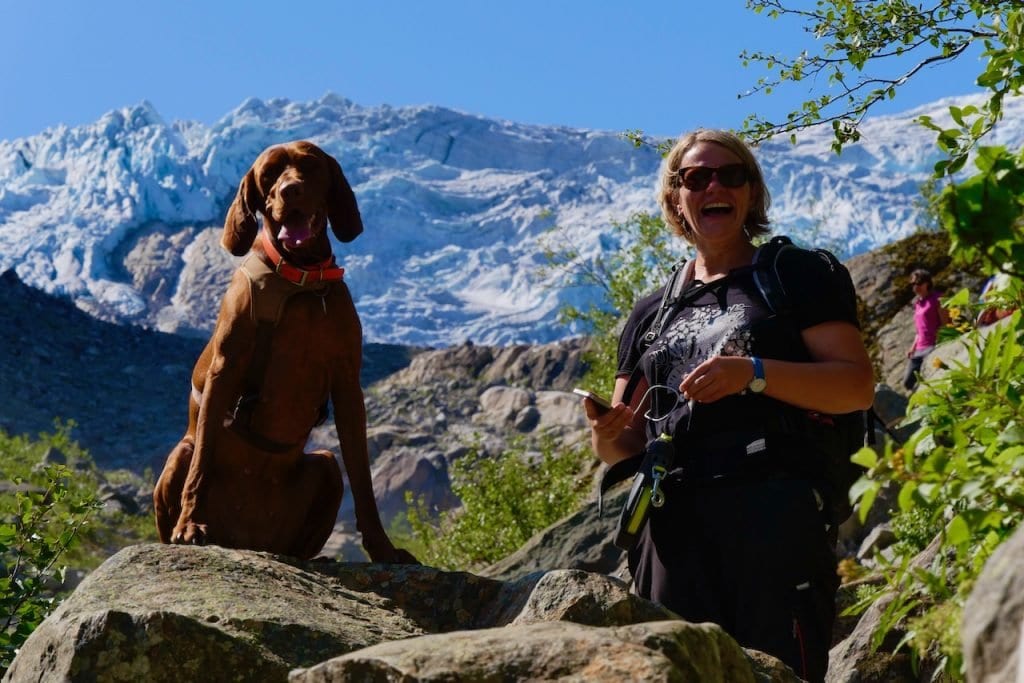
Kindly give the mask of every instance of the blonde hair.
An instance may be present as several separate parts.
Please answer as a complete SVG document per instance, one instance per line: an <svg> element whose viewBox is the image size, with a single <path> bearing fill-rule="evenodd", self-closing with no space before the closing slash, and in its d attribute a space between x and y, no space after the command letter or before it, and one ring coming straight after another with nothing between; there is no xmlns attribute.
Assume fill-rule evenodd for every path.
<svg viewBox="0 0 1024 683"><path fill-rule="evenodd" d="M679 138L662 162L657 196L663 217L674 233L693 243L693 229L677 211L678 171L687 152L697 144L703 142L713 143L722 146L737 156L748 171L751 194L751 205L744 222L744 229L749 239L770 233L768 214L770 196L765 185L761 168L747 144L736 135L728 131L712 129L698 129Z"/></svg>

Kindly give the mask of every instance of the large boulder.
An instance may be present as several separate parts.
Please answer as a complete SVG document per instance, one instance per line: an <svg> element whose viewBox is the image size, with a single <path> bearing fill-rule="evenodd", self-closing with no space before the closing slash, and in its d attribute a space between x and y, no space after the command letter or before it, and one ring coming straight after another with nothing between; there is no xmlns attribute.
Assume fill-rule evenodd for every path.
<svg viewBox="0 0 1024 683"><path fill-rule="evenodd" d="M719 628L711 624L693 624L676 620L607 628L597 628L576 624L540 623L518 629L514 635L501 628L427 636L400 642L386 643L335 658L311 668L293 671L288 680L294 683L333 683L367 681L515 681L570 680L617 683L622 681L716 683L753 683L758 680L799 680L786 669L776 668L774 676L755 670L741 648Z"/></svg>
<svg viewBox="0 0 1024 683"><path fill-rule="evenodd" d="M293 680L454 680L543 679L555 674L577 680L611 680L632 670L651 673L651 680L696 681L798 681L789 670L772 657L743 650L717 626L687 624L663 608L629 593L624 583L602 575L573 570L537 572L509 582L421 566L303 562L275 555L213 547L142 545L121 550L90 575L27 640L3 680L130 681L285 681L293 669Z"/></svg>

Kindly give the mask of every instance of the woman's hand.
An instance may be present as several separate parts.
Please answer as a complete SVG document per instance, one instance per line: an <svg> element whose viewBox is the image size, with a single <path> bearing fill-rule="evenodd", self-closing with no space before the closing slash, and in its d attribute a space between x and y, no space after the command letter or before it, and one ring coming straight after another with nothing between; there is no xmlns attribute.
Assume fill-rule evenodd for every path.
<svg viewBox="0 0 1024 683"><path fill-rule="evenodd" d="M592 400L588 398L582 399L585 412L595 437L603 441L611 442L618 438L626 427L632 422L634 415L633 411L628 406L621 402L617 403L610 409L602 412Z"/></svg>
<svg viewBox="0 0 1024 683"><path fill-rule="evenodd" d="M871 405L874 395L873 369L858 329L848 322L829 321L803 330L800 335L811 357L810 362L799 362L762 358L767 385L763 395L803 408L833 414L865 409ZM683 379L679 387L684 398L709 403L744 390L753 377L753 367L750 357L716 356L701 363Z"/></svg>
<svg viewBox="0 0 1024 683"><path fill-rule="evenodd" d="M747 387L754 375L753 364L750 358L738 356L714 356L704 361L688 374L678 386L683 398L688 400L693 399L702 403L711 403L729 395L741 392Z"/></svg>
<svg viewBox="0 0 1024 683"><path fill-rule="evenodd" d="M611 401L612 409L601 412L596 404L586 398L582 399L584 410L591 428L591 443L594 453L604 462L610 465L634 455L643 449L645 442L644 420L637 412L642 412L642 407L626 405L623 400L629 377L617 377ZM646 381L640 380L634 399L646 390Z"/></svg>

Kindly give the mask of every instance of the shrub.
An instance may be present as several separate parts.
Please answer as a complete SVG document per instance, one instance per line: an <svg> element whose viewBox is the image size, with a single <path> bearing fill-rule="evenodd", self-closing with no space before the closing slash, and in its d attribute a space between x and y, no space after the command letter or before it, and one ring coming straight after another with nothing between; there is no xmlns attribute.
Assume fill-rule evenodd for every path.
<svg viewBox="0 0 1024 683"><path fill-rule="evenodd" d="M865 518L879 490L889 481L899 486L896 526L902 536L891 559L882 565L882 587L865 597L853 610L862 609L886 592L895 596L885 612L874 641L877 648L887 633L898 627L906 633L901 644L909 644L917 656L936 655L949 674L961 678L963 661L959 632L962 609L980 571L992 552L1015 531L1024 516L1024 481L1019 474L1024 466L1024 325L1019 309L1006 323L989 328L985 337L976 331L964 337L968 357L966 362L953 362L944 375L925 382L910 400L907 419L921 424L900 451L888 446L882 459L866 448L854 457L870 471L854 488L853 495L859 499L861 519ZM936 531L937 552L929 562L910 562ZM953 298L953 303L966 304L966 291Z"/></svg>
<svg viewBox="0 0 1024 683"><path fill-rule="evenodd" d="M624 222L612 224L612 244L603 253L587 262L574 248L561 246L568 241L560 239L555 240L559 248L546 250L547 270L560 269L570 273L569 286L596 286L602 291L601 303L582 308L566 304L559 313L563 323L579 325L590 338L590 346L584 358L588 366L588 373L583 379L584 384L607 396L613 387L616 368L618 333L638 299L668 282L671 266L682 257L677 251L686 244L671 233L660 216L639 212L632 215Z"/></svg>
<svg viewBox="0 0 1024 683"><path fill-rule="evenodd" d="M3 498L0 505L0 597L0 674L7 670L20 646L56 605L55 587L63 582L65 567L59 563L76 541L91 512L98 507L94 487L83 486L80 476L63 464L50 464L40 468L38 456L49 446L62 446L65 452L77 450L67 437L70 424L38 443L0 433L0 460L3 464L4 477L14 485L16 494Z"/></svg>
<svg viewBox="0 0 1024 683"><path fill-rule="evenodd" d="M426 564L452 570L474 570L492 564L518 549L536 533L577 509L586 489L586 481L580 476L591 456L588 447L561 448L551 438L541 440L539 453L528 453L523 442L514 443L506 452L497 457L486 457L476 448L454 462L451 469L452 490L462 503L461 507L435 516L421 497L414 499L412 492L406 492L407 517L413 541L410 545L418 554L418 559Z"/></svg>

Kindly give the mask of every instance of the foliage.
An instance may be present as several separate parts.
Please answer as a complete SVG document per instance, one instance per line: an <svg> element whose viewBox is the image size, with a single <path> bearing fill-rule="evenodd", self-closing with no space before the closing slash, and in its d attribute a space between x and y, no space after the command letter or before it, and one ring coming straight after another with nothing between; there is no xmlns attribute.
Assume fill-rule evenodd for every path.
<svg viewBox="0 0 1024 683"><path fill-rule="evenodd" d="M940 196L939 201L942 225L951 237L951 249L960 261L977 258L985 261L989 271L1001 271L1019 280L1024 279L1024 173L1024 151L1014 155L1001 146L991 147L983 146L978 148L975 163L980 172L954 186L947 187Z"/></svg>
<svg viewBox="0 0 1024 683"><path fill-rule="evenodd" d="M0 431L0 461L3 465L3 478L12 482L16 488L15 494L0 499L0 579L0 620L4 621L0 634L0 672L6 671L19 647L55 606L54 586L63 582L65 567L58 563L66 559L66 552L75 544L92 511L98 507L94 487L83 486L77 474L63 464L49 464L42 467L31 467L38 463L39 445L19 437L8 437ZM63 453L77 450L68 437L69 426L58 426L57 434L44 438L42 444L62 447Z"/></svg>
<svg viewBox="0 0 1024 683"><path fill-rule="evenodd" d="M976 82L991 92L988 100L979 107L950 108L957 128L940 131L939 143L951 158L940 162L939 173L952 174L964 165L968 153L1002 116L1002 102L1007 94L1019 92L1024 82L1024 13L1018 0L931 0L927 2L892 0L885 2L818 0L812 9L788 6L781 0L747 0L747 7L772 18L796 18L815 39L814 50L805 50L794 56L756 52L741 53L744 64L762 65L767 72L746 95L769 94L784 85L809 81L821 94L805 100L798 109L790 111L784 121L771 121L754 114L745 121L744 129L755 143L778 134L791 134L821 124L833 126L835 151L860 138L859 127L870 108L882 101L896 97L898 90L925 68L956 60L977 44L984 48L985 68Z"/></svg>
<svg viewBox="0 0 1024 683"><path fill-rule="evenodd" d="M590 305L584 309L568 304L560 312L562 323L581 323L592 341L584 359L588 365L588 372L584 380L585 385L607 395L613 385L616 367L618 331L639 298L661 286L668 280L670 266L680 258L674 248L682 242L673 236L660 217L645 213L635 213L622 223L613 223L612 229L616 244L588 262L574 247L547 248L544 255L548 263L547 269L559 269L569 274L569 286L598 286L603 294L603 301L598 305ZM567 244L569 240L558 240L559 245Z"/></svg>
<svg viewBox="0 0 1024 683"><path fill-rule="evenodd" d="M890 0L883 2L817 0L814 4L768 0L748 0L747 7L758 13L797 19L814 39L812 48L792 57L753 52L742 55L747 64L761 64L768 72L748 94L767 94L784 85L811 83L811 96L779 122L752 115L745 122L745 133L754 143L779 134L794 134L811 126L832 125L835 152L860 138L859 126L872 106L890 97L924 68L960 58L975 44L984 50L977 84L988 91L981 104L949 107L950 123L920 116L919 123L935 131L942 158L934 168L936 181L927 190L929 212L948 235L954 263L961 267L981 263L984 271L1011 275L1007 306L1019 306L1024 255L1024 155L980 144L1000 119L1005 96L1019 94L1024 86L1024 7L1017 0ZM1024 511L1024 486L1015 475L1024 463L1024 428L1021 420L1022 330L1019 311L1010 323L967 335L968 360L949 369L941 378L926 383L912 397L907 420L919 422L919 429L900 451L888 446L884 458L864 449L856 458L872 470L854 489L865 515L883 484L899 485L899 512L894 520L901 536L881 571L882 589L866 589L859 609L886 595L891 596L874 643L878 647L886 634L899 626L918 655L941 653L948 673L959 677L962 663L958 629L961 608L986 558L1017 526ZM979 174L954 183L973 152ZM971 310L966 290L946 303L951 309ZM928 553L916 556L925 538L938 529Z"/></svg>
<svg viewBox="0 0 1024 683"><path fill-rule="evenodd" d="M475 448L451 465L452 490L462 503L460 508L444 512L437 518L428 508L423 498L414 499L412 492L406 492L407 517L418 559L426 564L452 570L474 570L492 564L518 549L536 533L578 508L587 486L580 474L591 459L589 449L583 446L563 448L547 437L540 442L540 453L529 453L522 442L514 443L508 451L496 457L488 457Z"/></svg>
<svg viewBox="0 0 1024 683"><path fill-rule="evenodd" d="M905 640L922 656L934 645L940 649L949 674L961 675L962 659L958 634L961 610L980 571L991 553L1016 530L1024 514L1024 481L1018 475L1024 465L1024 324L1019 310L1005 323L970 333L965 339L966 362L953 362L940 377L926 382L911 398L907 421L918 421L920 426L903 447L894 451L890 443L882 459L866 448L854 457L870 471L854 488L863 520L882 486L893 481L899 488L898 500L904 544L895 546L893 559L882 566L883 592L893 595L874 641L879 645L887 632L898 627L905 631ZM936 551L929 561L913 560L932 531L938 530ZM966 289L953 298L953 304L967 305ZM875 593L861 602L862 608L879 596Z"/></svg>

